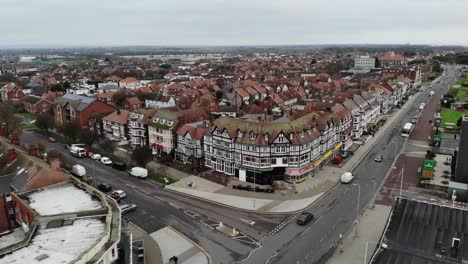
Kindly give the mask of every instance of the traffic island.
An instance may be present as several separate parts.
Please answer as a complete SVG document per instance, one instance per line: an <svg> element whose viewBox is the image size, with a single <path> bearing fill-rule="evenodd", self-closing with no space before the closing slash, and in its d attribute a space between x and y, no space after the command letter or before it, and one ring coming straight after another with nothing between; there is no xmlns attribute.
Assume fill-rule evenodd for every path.
<svg viewBox="0 0 468 264"><path fill-rule="evenodd" d="M239 231L238 231L234 228L229 227L225 225L221 222L220 222L216 229L217 230L229 236L234 237L238 235L239 233Z"/></svg>

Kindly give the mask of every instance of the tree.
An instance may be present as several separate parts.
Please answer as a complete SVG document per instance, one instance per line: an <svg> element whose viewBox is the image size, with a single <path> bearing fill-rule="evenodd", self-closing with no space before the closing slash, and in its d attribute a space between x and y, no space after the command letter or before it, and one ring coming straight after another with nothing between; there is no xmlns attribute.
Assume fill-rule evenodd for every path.
<svg viewBox="0 0 468 264"><path fill-rule="evenodd" d="M24 128L24 124L21 118L15 115L16 111L15 112L15 107L10 103L1 103L0 106L0 125L3 129L5 134L5 137L9 137L12 135L17 134L17 135L21 133L22 129Z"/></svg>
<svg viewBox="0 0 468 264"><path fill-rule="evenodd" d="M101 149L105 152L113 155L114 152L116 148L117 147L116 142L106 139L105 139L101 141L99 145Z"/></svg>
<svg viewBox="0 0 468 264"><path fill-rule="evenodd" d="M79 125L75 123L68 123L63 126L62 131L63 135L68 138L74 143L76 143L77 140L80 136L81 129L80 125Z"/></svg>
<svg viewBox="0 0 468 264"><path fill-rule="evenodd" d="M58 84L51 85L50 90L51 91L53 92L64 91L64 90L61 84L57 83Z"/></svg>
<svg viewBox="0 0 468 264"><path fill-rule="evenodd" d="M71 85L69 81L65 81L63 84L63 88L67 89L71 88Z"/></svg>
<svg viewBox="0 0 468 264"><path fill-rule="evenodd" d="M457 120L456 124L459 128L460 127L462 126L463 118L464 117L461 117Z"/></svg>
<svg viewBox="0 0 468 264"><path fill-rule="evenodd" d="M132 159L140 166L145 167L145 165L153 159L152 149L147 146L141 146L143 147L138 147L133 150L132 155Z"/></svg>
<svg viewBox="0 0 468 264"><path fill-rule="evenodd" d="M217 100L220 100L223 96L223 92L220 90L216 91L215 93Z"/></svg>
<svg viewBox="0 0 468 264"><path fill-rule="evenodd" d="M35 125L39 128L43 130L45 130L47 135L49 134L49 129L53 128L54 124L53 118L49 115L43 114L37 116Z"/></svg>
<svg viewBox="0 0 468 264"><path fill-rule="evenodd" d="M89 129L83 129L80 134L80 141L88 146L89 146L90 150L92 150L92 146L94 143L98 138L98 136L96 132Z"/></svg>
<svg viewBox="0 0 468 264"><path fill-rule="evenodd" d="M173 67L169 64L161 64L159 67L163 69L169 69Z"/></svg>

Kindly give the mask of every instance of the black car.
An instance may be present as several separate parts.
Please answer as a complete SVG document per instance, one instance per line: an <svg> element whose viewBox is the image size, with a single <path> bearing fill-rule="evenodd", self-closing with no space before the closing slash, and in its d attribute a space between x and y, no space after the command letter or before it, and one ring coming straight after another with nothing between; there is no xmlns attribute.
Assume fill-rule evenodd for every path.
<svg viewBox="0 0 468 264"><path fill-rule="evenodd" d="M117 162L113 162L111 166L115 169L123 171L126 170L126 164Z"/></svg>
<svg viewBox="0 0 468 264"><path fill-rule="evenodd" d="M300 214L297 219L297 224L301 225L305 225L310 222L314 218L313 214L312 214L308 212L304 212Z"/></svg>
<svg viewBox="0 0 468 264"><path fill-rule="evenodd" d="M97 187L97 189L103 192L108 192L112 191L112 186L110 184L106 183L101 183L103 184L99 184Z"/></svg>

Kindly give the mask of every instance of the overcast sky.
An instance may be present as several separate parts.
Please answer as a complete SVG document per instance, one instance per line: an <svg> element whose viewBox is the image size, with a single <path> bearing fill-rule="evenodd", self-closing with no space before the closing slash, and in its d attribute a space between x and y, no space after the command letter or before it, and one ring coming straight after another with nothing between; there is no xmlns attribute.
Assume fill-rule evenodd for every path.
<svg viewBox="0 0 468 264"><path fill-rule="evenodd" d="M112 45L116 46L127 45L265 45L288 44L435 44L455 44L468 45L468 1L461 0L273 0L79 0L0 0L0 46L28 45L81 46Z"/></svg>

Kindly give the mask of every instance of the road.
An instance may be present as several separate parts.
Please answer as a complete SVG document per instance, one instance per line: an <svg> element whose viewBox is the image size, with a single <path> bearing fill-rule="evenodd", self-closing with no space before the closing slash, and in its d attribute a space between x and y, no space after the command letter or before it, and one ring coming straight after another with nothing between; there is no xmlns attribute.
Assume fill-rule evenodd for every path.
<svg viewBox="0 0 468 264"><path fill-rule="evenodd" d="M292 221L279 232L264 242L260 248L252 253L243 263L324 263L333 253L341 235L353 231L355 221L363 210L372 200L376 191L383 183L386 175L389 170L397 153L404 150L406 140L400 134L403 124L410 121L411 116L419 112L419 103L429 101L429 89L425 87L422 92L418 93L413 104L402 110L393 127L389 127L387 132L352 172L358 176L352 185L337 185L334 189L312 206L308 210L316 216L316 220L307 227L298 226ZM454 83L458 75L453 68L449 68L447 76L442 76L440 84L435 84L431 90L447 89L448 83ZM383 162L378 163L373 160L377 153L383 154L384 158ZM359 206L357 206L359 198Z"/></svg>
<svg viewBox="0 0 468 264"><path fill-rule="evenodd" d="M277 226L287 219L288 215L264 215L240 211L180 195L165 190L158 184L149 180L140 180L130 176L125 172L116 170L87 158L80 159L70 156L61 143L49 143L46 137L30 131L24 131L21 137L22 144L35 144L39 141L45 142L48 150L53 148L69 158L71 164L80 164L85 167L89 175L95 175L96 184L104 182L112 184L114 190L122 188L128 195L122 203L135 203L138 207L136 211L128 214L128 218L148 233L154 232L166 226L172 226L203 247L211 256L214 263L233 263L245 257L256 246L258 241ZM239 235L234 239L214 229L219 222L234 228L241 232L246 236Z"/></svg>

